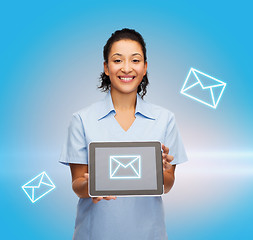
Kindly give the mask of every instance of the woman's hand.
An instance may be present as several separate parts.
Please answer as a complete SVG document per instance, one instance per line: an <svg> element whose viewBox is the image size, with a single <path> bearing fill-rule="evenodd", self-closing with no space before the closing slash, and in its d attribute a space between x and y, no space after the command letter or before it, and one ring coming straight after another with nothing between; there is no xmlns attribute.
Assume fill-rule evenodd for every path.
<svg viewBox="0 0 253 240"><path fill-rule="evenodd" d="M163 154L162 152L163 164L163 171L166 171L172 168L172 165L169 163L174 160L174 157L173 156L168 154L169 152L169 148L167 147L163 144L162 143Z"/></svg>
<svg viewBox="0 0 253 240"><path fill-rule="evenodd" d="M175 179L174 173L175 171L176 165L173 165L169 162L173 161L174 157L173 156L168 154L170 149L163 144L162 143L163 154L162 152L163 162L163 167L164 185L164 192L165 194L169 192L171 189L174 183Z"/></svg>
<svg viewBox="0 0 253 240"><path fill-rule="evenodd" d="M100 196L102 197L91 197L93 202L93 203L97 203L103 199L105 200L109 200L114 199L115 201L116 197L114 196L108 196L104 197ZM87 174L86 172L84 175L85 180L88 182L89 176L88 172Z"/></svg>

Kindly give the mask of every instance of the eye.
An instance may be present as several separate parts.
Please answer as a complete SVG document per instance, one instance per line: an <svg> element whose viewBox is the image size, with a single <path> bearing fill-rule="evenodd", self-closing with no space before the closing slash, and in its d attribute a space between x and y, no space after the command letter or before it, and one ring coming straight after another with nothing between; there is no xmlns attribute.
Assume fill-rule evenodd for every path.
<svg viewBox="0 0 253 240"><path fill-rule="evenodd" d="M140 62L140 60L136 59L132 60L135 62Z"/></svg>
<svg viewBox="0 0 253 240"><path fill-rule="evenodd" d="M113 61L115 62L120 62L122 60L117 59L115 60Z"/></svg>

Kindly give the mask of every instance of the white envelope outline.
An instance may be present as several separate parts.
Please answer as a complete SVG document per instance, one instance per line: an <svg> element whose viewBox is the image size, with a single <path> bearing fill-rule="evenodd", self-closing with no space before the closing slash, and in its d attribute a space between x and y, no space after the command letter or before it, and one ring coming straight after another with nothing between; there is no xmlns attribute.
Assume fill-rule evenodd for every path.
<svg viewBox="0 0 253 240"><path fill-rule="evenodd" d="M32 202L33 203L35 202L44 196L55 188L55 186L51 180L48 176L45 171L44 171L22 186L22 188L28 197ZM44 192L43 192L35 198L35 194L36 190L43 186L47 186L49 188Z"/></svg>
<svg viewBox="0 0 253 240"><path fill-rule="evenodd" d="M181 93L193 99L206 105L215 109L216 109L224 90L227 84L211 76L197 70L193 68L191 68L185 81L183 86L181 90ZM205 101L207 100L200 99L186 92L191 89L196 85L200 85L203 90L208 89L210 90L211 97L211 101L209 102ZM210 79L213 84L209 84L205 86L205 84L198 78L202 76L201 75ZM187 84L192 75L192 73L195 78L196 81L191 83L188 87ZM214 95L214 88L218 88L219 86L219 90L216 98Z"/></svg>
<svg viewBox="0 0 253 240"><path fill-rule="evenodd" d="M122 156L122 155L120 156L110 156L110 178L113 179L120 179L137 178L141 178L141 157L139 154L138 156L134 155L126 155ZM124 176L120 176L119 174L117 174L122 167L125 169L127 168L131 168L133 171L130 172L132 173ZM120 161L123 159L129 159L129 162L124 164ZM136 163L137 161L137 166L132 165L135 163ZM114 168L112 165L114 163L116 163Z"/></svg>

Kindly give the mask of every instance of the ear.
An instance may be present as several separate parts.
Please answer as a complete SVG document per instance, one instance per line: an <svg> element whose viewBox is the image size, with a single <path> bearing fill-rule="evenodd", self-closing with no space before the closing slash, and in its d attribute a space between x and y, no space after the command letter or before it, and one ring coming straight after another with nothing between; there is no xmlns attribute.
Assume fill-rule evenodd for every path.
<svg viewBox="0 0 253 240"><path fill-rule="evenodd" d="M107 76L109 76L109 72L107 63L104 61L104 71Z"/></svg>
<svg viewBox="0 0 253 240"><path fill-rule="evenodd" d="M147 60L144 64L145 71L143 76L145 76L147 71Z"/></svg>

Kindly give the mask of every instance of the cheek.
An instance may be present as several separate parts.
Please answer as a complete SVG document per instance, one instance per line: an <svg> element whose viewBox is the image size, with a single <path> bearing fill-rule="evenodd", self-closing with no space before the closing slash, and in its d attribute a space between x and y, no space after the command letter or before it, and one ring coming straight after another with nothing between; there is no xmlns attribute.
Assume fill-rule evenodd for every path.
<svg viewBox="0 0 253 240"><path fill-rule="evenodd" d="M117 66L111 65L110 69L110 73L114 75L118 73L120 70L120 66Z"/></svg>
<svg viewBox="0 0 253 240"><path fill-rule="evenodd" d="M142 66L140 66L136 68L136 72L137 71L139 75L144 75L145 71L145 68Z"/></svg>

